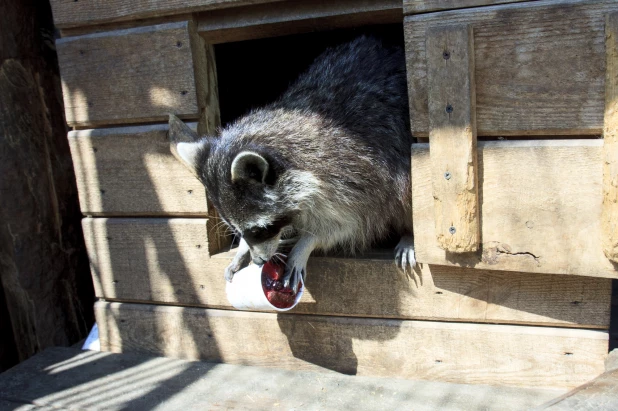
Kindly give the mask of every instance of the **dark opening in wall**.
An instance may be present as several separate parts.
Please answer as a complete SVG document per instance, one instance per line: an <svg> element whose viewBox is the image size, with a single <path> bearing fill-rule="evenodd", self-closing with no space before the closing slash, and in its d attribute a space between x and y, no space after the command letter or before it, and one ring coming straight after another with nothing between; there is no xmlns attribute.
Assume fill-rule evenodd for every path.
<svg viewBox="0 0 618 411"><path fill-rule="evenodd" d="M254 109L276 100L299 75L309 67L316 57L328 48L350 41L363 34L376 36L388 44L404 46L403 28L402 24L391 24L349 29L345 29L223 44L215 45L221 118L223 126Z"/></svg>

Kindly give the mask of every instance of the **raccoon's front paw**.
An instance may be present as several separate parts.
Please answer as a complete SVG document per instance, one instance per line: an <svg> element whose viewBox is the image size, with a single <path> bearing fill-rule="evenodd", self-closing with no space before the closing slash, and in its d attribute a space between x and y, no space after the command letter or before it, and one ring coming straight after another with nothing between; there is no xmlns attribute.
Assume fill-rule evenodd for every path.
<svg viewBox="0 0 618 411"><path fill-rule="evenodd" d="M227 266L225 270L224 277L226 281L231 282L235 274L235 273L249 265L250 259L243 256L240 258L236 258Z"/></svg>
<svg viewBox="0 0 618 411"><path fill-rule="evenodd" d="M239 271L241 269L238 265L233 262L231 264L227 266L224 273L224 277L226 281L231 282L235 273Z"/></svg>
<svg viewBox="0 0 618 411"><path fill-rule="evenodd" d="M397 265L402 271L407 272L409 265L412 270L416 265L413 237L411 236L403 236L400 241L397 245L395 249L396 254L395 257Z"/></svg>
<svg viewBox="0 0 618 411"><path fill-rule="evenodd" d="M251 257L248 244L246 242L242 237L241 239L238 248L237 252L231 263L227 266L225 270L224 277L226 281L231 282L233 277L235 273L246 267L250 263Z"/></svg>
<svg viewBox="0 0 618 411"><path fill-rule="evenodd" d="M298 290L298 285L302 277L303 281L306 274L306 264L295 264L290 261L288 261L283 278L283 286L291 288L294 294L296 294Z"/></svg>

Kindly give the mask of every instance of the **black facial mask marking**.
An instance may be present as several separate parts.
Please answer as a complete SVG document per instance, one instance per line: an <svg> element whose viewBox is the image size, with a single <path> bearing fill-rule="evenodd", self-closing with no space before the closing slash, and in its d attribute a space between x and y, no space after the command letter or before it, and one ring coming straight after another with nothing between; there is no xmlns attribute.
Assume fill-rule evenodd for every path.
<svg viewBox="0 0 618 411"><path fill-rule="evenodd" d="M278 217L270 224L265 227L253 227L243 232L243 238L249 243L255 244L260 243L273 238L286 226L290 224L290 219L286 217Z"/></svg>

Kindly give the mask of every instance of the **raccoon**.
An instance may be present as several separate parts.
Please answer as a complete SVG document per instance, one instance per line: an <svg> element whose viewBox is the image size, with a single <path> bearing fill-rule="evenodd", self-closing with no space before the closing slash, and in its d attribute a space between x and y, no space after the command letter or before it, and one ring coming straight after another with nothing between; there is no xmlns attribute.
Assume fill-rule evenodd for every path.
<svg viewBox="0 0 618 411"><path fill-rule="evenodd" d="M193 171L206 187L208 196L222 218L241 238L236 256L226 270L225 277L230 282L234 274L249 263L263 264L274 256L282 240L292 238L296 242L289 253L284 278L284 285L296 289L300 277L305 277L307 261L313 250L339 249L352 253L363 250L393 232L401 235L395 257L399 267L404 270L415 265L412 230L410 172L411 136L409 122L404 52L401 47L386 45L376 37L362 36L350 42L327 50L299 77L277 101L253 111L221 130L218 138L208 136L200 138L176 117L170 115L169 132L172 152Z"/></svg>

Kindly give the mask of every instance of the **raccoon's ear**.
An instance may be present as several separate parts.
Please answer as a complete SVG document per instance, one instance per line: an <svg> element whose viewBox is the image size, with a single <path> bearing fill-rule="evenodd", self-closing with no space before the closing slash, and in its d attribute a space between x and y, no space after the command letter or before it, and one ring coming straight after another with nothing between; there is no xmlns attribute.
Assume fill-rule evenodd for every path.
<svg viewBox="0 0 618 411"><path fill-rule="evenodd" d="M233 161L231 167L231 178L233 183L240 180L251 181L255 181L264 184L269 170L269 162L263 157L255 152L243 151L236 156Z"/></svg>
<svg viewBox="0 0 618 411"><path fill-rule="evenodd" d="M168 136L170 143L170 149L173 155L185 165L195 176L199 178L198 172L200 165L198 162L200 155L204 150L208 150L208 140L204 139L200 140L198 134L173 114L169 114L169 129Z"/></svg>

